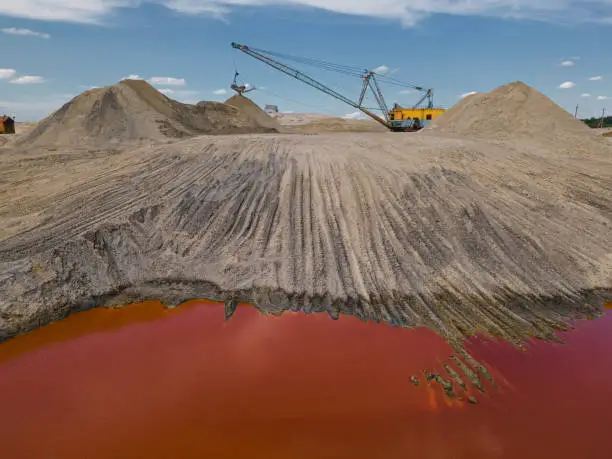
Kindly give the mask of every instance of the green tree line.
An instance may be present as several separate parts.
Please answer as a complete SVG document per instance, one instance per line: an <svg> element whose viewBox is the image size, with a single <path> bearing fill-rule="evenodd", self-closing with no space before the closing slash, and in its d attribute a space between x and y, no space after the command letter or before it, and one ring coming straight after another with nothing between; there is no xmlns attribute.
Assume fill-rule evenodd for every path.
<svg viewBox="0 0 612 459"><path fill-rule="evenodd" d="M601 118L590 118L588 119L583 119L582 121L586 123L589 127L593 128L597 128L599 125ZM603 119L604 123L604 127L612 127L612 116L608 116Z"/></svg>

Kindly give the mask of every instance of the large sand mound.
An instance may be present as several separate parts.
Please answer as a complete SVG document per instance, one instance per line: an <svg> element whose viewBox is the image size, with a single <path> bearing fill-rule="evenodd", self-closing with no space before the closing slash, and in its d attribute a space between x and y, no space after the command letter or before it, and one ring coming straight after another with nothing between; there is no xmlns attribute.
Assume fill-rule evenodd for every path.
<svg viewBox="0 0 612 459"><path fill-rule="evenodd" d="M475 332L489 332L514 341L529 334L548 338L564 316L594 314L602 303L587 296L600 288L612 290L612 148L607 142L587 156L566 154L527 141L519 145L431 136L350 133L309 136L253 136L198 138L95 157L84 151L19 160L20 155L0 157L0 251L0 341L81 308L153 299L175 303L203 297L250 302L268 313L285 310L326 311L335 316L341 313L406 326L427 326L452 341Z"/></svg>
<svg viewBox="0 0 612 459"><path fill-rule="evenodd" d="M583 122L576 120L573 116L537 90L521 82L516 82L498 88L488 93L480 93L467 97L435 120L422 132L447 133L501 140L519 136L539 140L550 141L551 139L563 142L567 139L580 143L586 139L595 137L592 131Z"/></svg>
<svg viewBox="0 0 612 459"><path fill-rule="evenodd" d="M17 142L20 146L75 145L88 144L103 145L120 144L144 141L164 141L170 138L185 137L201 134L266 132L277 132L274 128L262 124L256 119L232 106L211 102L195 106L174 101L159 92L145 81L137 80L124 80L116 85L84 92L38 124L36 128Z"/></svg>
<svg viewBox="0 0 612 459"><path fill-rule="evenodd" d="M510 139L425 134L322 134L315 136L246 136L204 137L116 152L68 149L60 154L0 155L0 309L0 341L83 309L157 299L174 305L193 298L225 299L227 316L233 315L238 302L247 302L270 314L288 310L329 313L334 319L344 314L406 327L424 326L436 331L460 350L463 339L478 332L498 336L517 344L532 336L553 340L555 330L569 328L565 319L595 316L612 293L612 147L608 141L578 127L545 98L523 85L512 85L491 93L488 104L473 106L470 100L457 110L494 129L498 124L489 118L514 119L519 112L548 114L568 142L555 142L527 126ZM551 120L537 121L550 127Z"/></svg>
<svg viewBox="0 0 612 459"><path fill-rule="evenodd" d="M241 95L237 94L224 102L227 104L235 107L250 118L254 120L261 126L273 129L277 132L281 130L281 125L277 120L271 117L257 105L249 99Z"/></svg>

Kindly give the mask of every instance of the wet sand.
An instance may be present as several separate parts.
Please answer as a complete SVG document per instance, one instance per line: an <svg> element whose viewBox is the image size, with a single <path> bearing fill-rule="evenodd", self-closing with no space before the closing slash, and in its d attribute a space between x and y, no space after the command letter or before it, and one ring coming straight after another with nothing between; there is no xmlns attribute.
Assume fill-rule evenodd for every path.
<svg viewBox="0 0 612 459"><path fill-rule="evenodd" d="M476 394L478 405L447 400L438 385L414 387L408 379L425 368L436 369L452 352L449 344L427 329L406 330L344 317L335 322L325 314L286 313L279 317L261 315L250 306L240 306L230 321L225 322L223 305L195 302L171 311L153 303L114 310L98 309L80 313L0 345L0 441L3 458L121 459L156 458L373 458L474 459L508 458L605 459L610 454L607 436L612 417L607 400L612 400L612 361L604 354L612 345L612 315L579 323L574 331L560 334L567 345L533 341L523 353L507 344L472 338L466 347L478 360L488 363L499 387L487 387L487 395Z"/></svg>

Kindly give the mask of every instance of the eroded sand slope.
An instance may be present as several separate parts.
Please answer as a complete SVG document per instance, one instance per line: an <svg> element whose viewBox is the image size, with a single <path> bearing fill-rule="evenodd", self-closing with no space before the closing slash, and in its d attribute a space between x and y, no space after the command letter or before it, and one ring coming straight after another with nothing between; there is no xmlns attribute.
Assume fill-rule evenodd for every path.
<svg viewBox="0 0 612 459"><path fill-rule="evenodd" d="M34 156L18 151L0 155L0 219L7 223L0 229L0 340L24 332L79 309L156 298L174 305L200 296L227 301L229 315L237 301L246 301L274 314L285 309L328 312L335 317L342 313L404 326L427 326L454 343L479 330L516 342L530 334L550 338L566 317L595 315L612 288L612 146L600 136L590 136L586 134L546 144L526 133L495 141L455 133L294 135L264 135L203 137L107 154L67 150L55 155Z"/></svg>

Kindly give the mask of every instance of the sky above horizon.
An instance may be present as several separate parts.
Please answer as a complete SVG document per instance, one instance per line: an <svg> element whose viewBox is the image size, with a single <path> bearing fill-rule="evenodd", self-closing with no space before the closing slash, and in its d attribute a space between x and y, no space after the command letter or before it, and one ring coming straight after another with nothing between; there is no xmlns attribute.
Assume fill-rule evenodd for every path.
<svg viewBox="0 0 612 459"><path fill-rule="evenodd" d="M612 54L607 47L612 30L612 0L378 0L102 0L18 0L0 14L0 112L15 116L18 121L38 121L86 89L111 85L128 76L145 79L171 98L190 103L202 100L225 100L233 95L229 87L237 68L241 81L259 88L248 95L258 104L275 104L284 112L315 113L353 117L356 110L230 47L232 40L258 48L378 71L396 79L435 89L435 104L449 108L469 93L487 91L516 80L534 86L573 114L577 104L580 117L600 116L604 108L612 112ZM359 97L360 79L282 60L356 101ZM395 86L383 85L382 90L389 106L394 102L408 106L418 101L419 94Z"/></svg>

